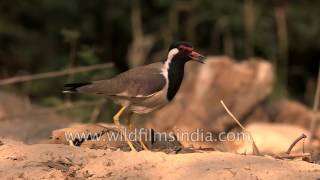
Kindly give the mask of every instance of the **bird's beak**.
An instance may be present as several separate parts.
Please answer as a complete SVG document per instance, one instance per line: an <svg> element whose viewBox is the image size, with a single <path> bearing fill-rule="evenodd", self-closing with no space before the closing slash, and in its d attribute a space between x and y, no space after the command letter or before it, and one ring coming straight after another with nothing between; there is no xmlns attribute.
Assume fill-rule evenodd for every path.
<svg viewBox="0 0 320 180"><path fill-rule="evenodd" d="M193 60L198 62L204 64L204 59L205 61L206 57L202 55L201 54L196 52L197 51L192 51L189 55L189 57Z"/></svg>

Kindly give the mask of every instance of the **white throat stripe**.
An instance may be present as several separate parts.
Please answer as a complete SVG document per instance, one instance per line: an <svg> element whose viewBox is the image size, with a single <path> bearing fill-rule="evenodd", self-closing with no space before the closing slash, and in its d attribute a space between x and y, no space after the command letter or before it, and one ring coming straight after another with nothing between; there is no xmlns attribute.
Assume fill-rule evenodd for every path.
<svg viewBox="0 0 320 180"><path fill-rule="evenodd" d="M169 64L171 63L172 59L179 51L177 48L173 48L175 49L170 50L168 54L168 56L165 62L164 63L163 67L162 68L162 74L166 77L164 78L168 79L168 74Z"/></svg>

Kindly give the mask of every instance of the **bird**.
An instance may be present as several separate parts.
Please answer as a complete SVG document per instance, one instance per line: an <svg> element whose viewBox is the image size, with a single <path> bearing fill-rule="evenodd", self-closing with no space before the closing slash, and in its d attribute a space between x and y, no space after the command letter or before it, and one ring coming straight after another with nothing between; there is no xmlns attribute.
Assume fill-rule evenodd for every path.
<svg viewBox="0 0 320 180"><path fill-rule="evenodd" d="M182 41L176 41L171 44L168 51L167 57L162 61L141 66L130 69L117 75L113 78L82 83L69 83L64 85L63 93L88 93L98 95L111 100L116 104L121 106L120 110L113 116L114 125L121 130L120 117L125 111L128 112L126 121L127 126L131 127L131 116L134 114L146 114L163 107L173 100L179 89L183 80L185 64L190 61L193 61L203 63L206 57L195 51L193 47L190 43ZM132 143L126 138L125 138L132 151L136 151L136 150ZM140 141L142 146L145 150L149 149Z"/></svg>

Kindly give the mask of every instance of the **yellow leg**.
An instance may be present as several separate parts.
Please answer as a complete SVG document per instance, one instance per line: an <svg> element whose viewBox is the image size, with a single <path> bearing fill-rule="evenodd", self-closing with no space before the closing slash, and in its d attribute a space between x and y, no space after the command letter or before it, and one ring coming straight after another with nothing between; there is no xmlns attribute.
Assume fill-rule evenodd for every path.
<svg viewBox="0 0 320 180"><path fill-rule="evenodd" d="M117 114L113 117L114 123L119 129L124 136L127 143L131 149L132 151L136 151L136 150L131 142L128 140L126 135L122 130L120 122L120 117L122 113L123 113L126 108L125 106L121 108Z"/></svg>
<svg viewBox="0 0 320 180"><path fill-rule="evenodd" d="M133 113L130 112L128 115L128 117L126 119L125 123L126 125L129 129L131 132L133 129L133 125L131 120ZM144 144L141 138L140 137L139 141L143 149L149 151L148 147Z"/></svg>

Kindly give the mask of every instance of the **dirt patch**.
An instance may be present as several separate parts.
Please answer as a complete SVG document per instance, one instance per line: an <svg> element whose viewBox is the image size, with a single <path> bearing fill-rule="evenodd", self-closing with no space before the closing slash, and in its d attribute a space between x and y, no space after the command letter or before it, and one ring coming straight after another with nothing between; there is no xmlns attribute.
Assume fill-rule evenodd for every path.
<svg viewBox="0 0 320 180"><path fill-rule="evenodd" d="M133 179L192 179L201 177L206 179L219 178L223 179L226 178L241 179L245 178L264 179L315 179L320 177L320 165L313 164L296 160L285 161L275 159L271 157L263 157L217 152L210 152L170 155L160 152L151 152L145 151L137 152L128 152L104 150L96 150L76 147L59 144L44 144L26 145L20 142L5 139L1 139L3 144L0 148L0 177L5 179L8 178L32 178L36 179L45 178L55 178L59 179L68 177L71 178L90 178Z"/></svg>

